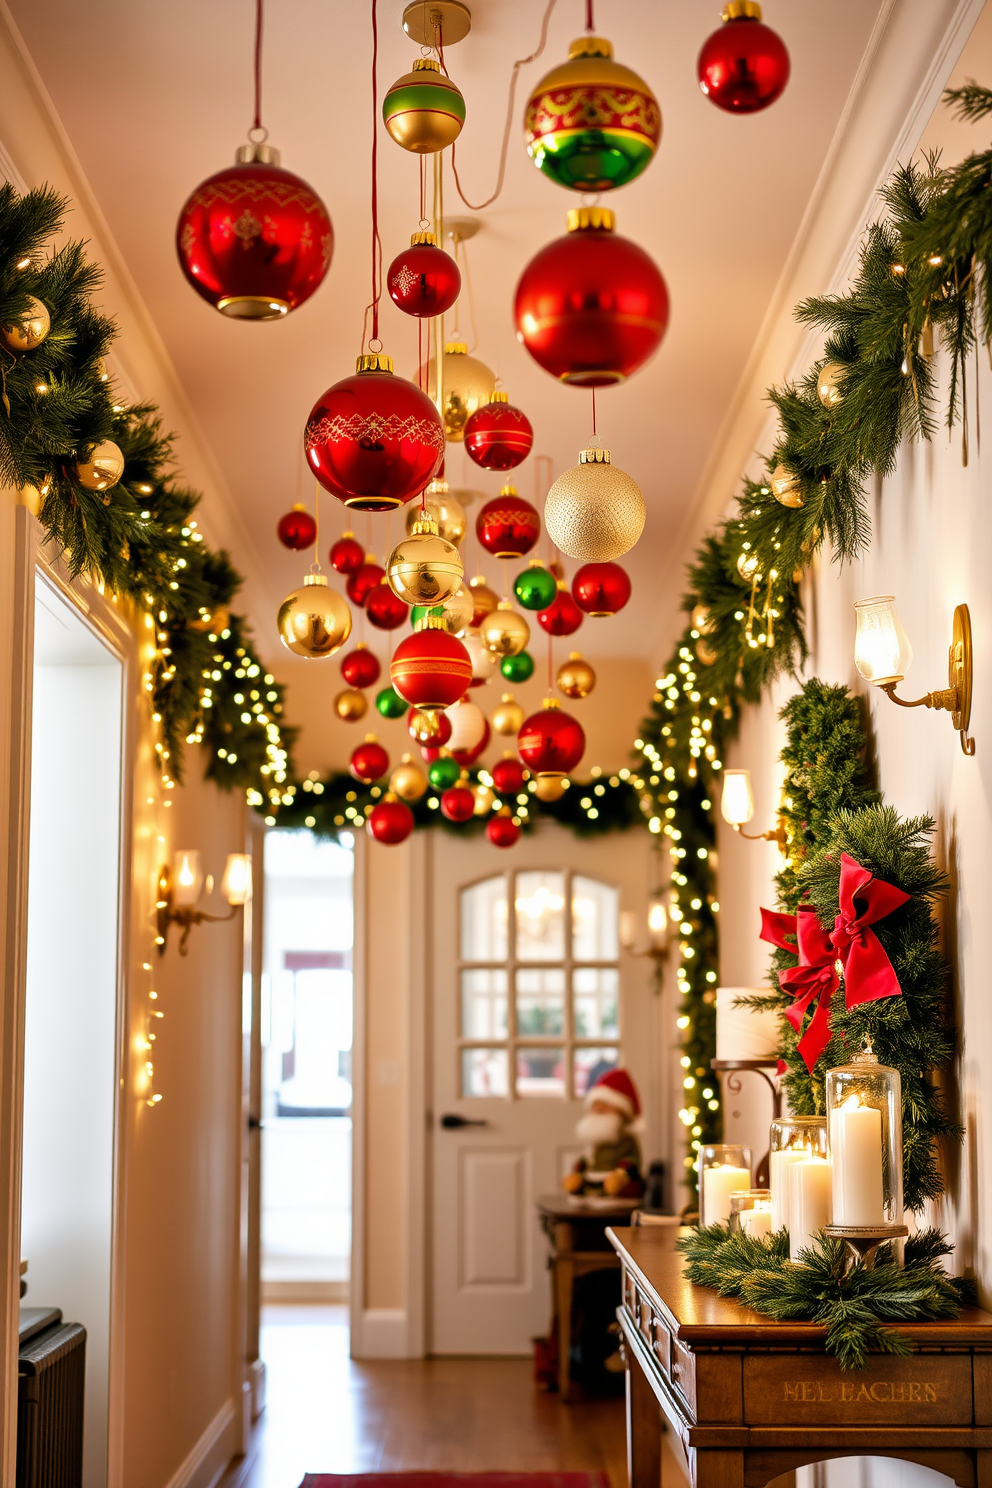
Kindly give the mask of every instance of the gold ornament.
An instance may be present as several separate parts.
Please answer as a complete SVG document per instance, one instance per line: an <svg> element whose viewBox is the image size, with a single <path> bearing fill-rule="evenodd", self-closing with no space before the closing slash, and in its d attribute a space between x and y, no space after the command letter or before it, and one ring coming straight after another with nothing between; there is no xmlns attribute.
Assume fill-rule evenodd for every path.
<svg viewBox="0 0 992 1488"><path fill-rule="evenodd" d="M198 620L190 623L190 627L200 632L208 632L218 635L230 626L230 611L225 605L216 605L212 611L202 606Z"/></svg>
<svg viewBox="0 0 992 1488"><path fill-rule="evenodd" d="M691 626L702 635L712 634L717 628L716 622L712 620L708 608L700 602L695 605L691 614Z"/></svg>
<svg viewBox="0 0 992 1488"><path fill-rule="evenodd" d="M472 685L483 685L492 677L497 665L497 658L494 653L487 649L478 631L470 630L461 637L472 661Z"/></svg>
<svg viewBox="0 0 992 1488"><path fill-rule="evenodd" d="M702 637L695 643L695 652L698 659L703 665L710 666L714 664L718 659L719 652Z"/></svg>
<svg viewBox="0 0 992 1488"><path fill-rule="evenodd" d="M588 696L596 685L596 673L578 652L572 652L567 660L559 667L556 680L558 689L564 695L573 699L582 699Z"/></svg>
<svg viewBox="0 0 992 1488"><path fill-rule="evenodd" d="M611 561L629 551L641 536L646 518L644 499L638 486L629 475L612 465L609 450L589 448L580 452L579 464L558 477L548 492L544 512L545 526L552 543L568 556L587 562Z"/></svg>
<svg viewBox="0 0 992 1488"><path fill-rule="evenodd" d="M739 576L746 582L752 582L756 577L760 579L759 568L759 560L756 554L746 551L739 556L736 566Z"/></svg>
<svg viewBox="0 0 992 1488"><path fill-rule="evenodd" d="M77 460L73 467L73 473L79 485L88 490L99 492L105 491L117 485L123 473L125 465L124 455L114 441L107 440L94 445L86 459Z"/></svg>
<svg viewBox="0 0 992 1488"><path fill-rule="evenodd" d="M0 326L0 338L10 352L21 353L33 350L45 340L49 333L51 324L49 311L45 305L35 297L31 297L30 308L21 318L9 325Z"/></svg>
<svg viewBox="0 0 992 1488"><path fill-rule="evenodd" d="M470 589L462 582L453 594L446 599L442 605L444 625L448 633L461 636L469 629L474 613L474 602Z"/></svg>
<svg viewBox="0 0 992 1488"><path fill-rule="evenodd" d="M480 783L473 787L473 795L475 799L473 814L477 816L482 816L487 814L491 811L496 799L494 792L488 787Z"/></svg>
<svg viewBox="0 0 992 1488"><path fill-rule="evenodd" d="M412 533L394 548L387 561L387 576L390 587L397 596L410 606L434 606L442 603L456 592L462 582L463 566L456 547L440 536L437 524L431 517L414 522Z"/></svg>
<svg viewBox="0 0 992 1488"><path fill-rule="evenodd" d="M793 509L801 508L804 503L799 480L797 476L780 463L775 468L770 477L769 484L775 500L784 506Z"/></svg>
<svg viewBox="0 0 992 1488"><path fill-rule="evenodd" d="M389 783L389 789L404 801L413 802L420 799L427 791L429 782L424 772L412 762L412 756L406 752L402 757L401 763L392 773Z"/></svg>
<svg viewBox="0 0 992 1488"><path fill-rule="evenodd" d="M328 587L324 574L306 574L303 586L293 591L283 602L278 611L277 624L281 640L292 653L309 659L322 659L335 653L350 636L352 625L350 609L343 597Z"/></svg>
<svg viewBox="0 0 992 1488"><path fill-rule="evenodd" d="M444 540L457 546L463 539L467 530L467 519L464 507L455 493L450 490L446 480L435 480L428 486L424 496L423 509L436 523L440 535ZM413 501L407 509L406 530L408 534L412 533L421 513L421 505Z"/></svg>
<svg viewBox="0 0 992 1488"><path fill-rule="evenodd" d="M550 803L561 799L568 787L569 781L567 775L543 773L535 776L535 793L541 802Z"/></svg>
<svg viewBox="0 0 992 1488"><path fill-rule="evenodd" d="M412 708L408 720L408 731L411 737L419 744L423 746L430 746L436 743L441 733L442 726L441 721L443 710Z"/></svg>
<svg viewBox="0 0 992 1488"><path fill-rule="evenodd" d="M820 370L817 380L817 395L824 408L832 410L839 406L843 400L844 394L842 385L848 373L848 367L836 361L828 361Z"/></svg>
<svg viewBox="0 0 992 1488"><path fill-rule="evenodd" d="M501 657L518 654L526 648L530 638L530 627L522 615L515 611L509 600L501 600L494 611L486 616L479 628L479 635L484 646L495 656Z"/></svg>
<svg viewBox="0 0 992 1488"><path fill-rule="evenodd" d="M464 99L455 83L442 72L438 61L430 57L421 57L414 61L413 70L402 76L388 89L383 102L383 121L388 132L395 142L408 151L420 154L436 153L454 142L461 130L465 115Z"/></svg>
<svg viewBox="0 0 992 1488"><path fill-rule="evenodd" d="M463 342L447 342L445 347L442 365L443 389L443 415L446 439L450 442L463 442L464 426L470 416L481 406L489 402L496 375L480 360L468 354L467 344ZM432 358L427 368L427 388L429 396L437 400L437 360ZM422 385L422 379L414 378L418 385Z"/></svg>
<svg viewBox="0 0 992 1488"><path fill-rule="evenodd" d="M512 693L504 693L500 704L493 713L492 724L494 730L501 735L516 736L519 732L525 720L525 714L523 709L515 700Z"/></svg>
<svg viewBox="0 0 992 1488"><path fill-rule="evenodd" d="M448 495L457 500L460 506L464 509L476 504L485 502L486 498L485 494L474 488L449 488Z"/></svg>
<svg viewBox="0 0 992 1488"><path fill-rule="evenodd" d="M333 704L336 715L344 721L353 722L362 718L368 709L368 700L364 692L350 688L342 691L335 696Z"/></svg>
<svg viewBox="0 0 992 1488"><path fill-rule="evenodd" d="M473 618L473 625L477 628L481 623L484 617L496 609L499 602L499 597L486 583L482 576L478 575L471 580L469 585L475 606Z"/></svg>

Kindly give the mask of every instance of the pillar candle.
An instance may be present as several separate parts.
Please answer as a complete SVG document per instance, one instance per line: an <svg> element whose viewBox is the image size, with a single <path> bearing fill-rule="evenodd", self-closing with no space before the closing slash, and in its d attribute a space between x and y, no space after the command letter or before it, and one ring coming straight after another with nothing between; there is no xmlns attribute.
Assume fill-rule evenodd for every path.
<svg viewBox="0 0 992 1488"><path fill-rule="evenodd" d="M770 1152L771 1223L773 1232L789 1226L789 1193L788 1170L796 1162L810 1155L809 1149L802 1147L791 1147Z"/></svg>
<svg viewBox="0 0 992 1488"><path fill-rule="evenodd" d="M876 1226L885 1222L882 1166L882 1133L881 1112L874 1107L861 1105L857 1095L853 1095L831 1114L830 1141L833 1172L832 1222L837 1225L856 1226Z"/></svg>
<svg viewBox="0 0 992 1488"><path fill-rule="evenodd" d="M830 1161L817 1155L807 1154L799 1161L792 1164L788 1170L790 1258L797 1261L800 1249L808 1248L813 1236L830 1221L832 1165Z"/></svg>
<svg viewBox="0 0 992 1488"><path fill-rule="evenodd" d="M725 1165L703 1167L702 1173L700 1222L704 1226L728 1222L730 1213L730 1197L732 1193L746 1191L751 1187L751 1174L748 1168Z"/></svg>
<svg viewBox="0 0 992 1488"><path fill-rule="evenodd" d="M772 1232L772 1217L770 1205L760 1204L749 1210L741 1210L738 1216L742 1233L749 1235L751 1238L760 1239L769 1237Z"/></svg>

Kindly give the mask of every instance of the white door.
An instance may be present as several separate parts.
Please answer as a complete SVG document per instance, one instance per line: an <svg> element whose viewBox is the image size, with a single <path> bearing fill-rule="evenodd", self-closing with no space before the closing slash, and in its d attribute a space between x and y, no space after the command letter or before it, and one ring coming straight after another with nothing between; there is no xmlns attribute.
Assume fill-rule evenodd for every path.
<svg viewBox="0 0 992 1488"><path fill-rule="evenodd" d="M548 825L504 854L483 840L431 833L433 1088L430 1117L433 1180L431 1352L445 1354L524 1354L533 1336L547 1331L551 1305L546 1243L536 1216L537 1197L555 1192L580 1151L574 1130L589 1082L604 1068L620 1062L630 1069L644 1101L649 1131L641 1138L645 1161L664 1156L662 1003L654 991L649 961L621 951L617 927L620 910L631 910L644 925L655 866L649 834L635 830L584 842L558 826Z"/></svg>

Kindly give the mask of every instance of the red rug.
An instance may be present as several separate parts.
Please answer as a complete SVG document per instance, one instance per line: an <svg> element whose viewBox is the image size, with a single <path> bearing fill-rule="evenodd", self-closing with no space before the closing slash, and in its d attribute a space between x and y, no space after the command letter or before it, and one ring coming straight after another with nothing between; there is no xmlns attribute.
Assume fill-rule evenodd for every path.
<svg viewBox="0 0 992 1488"><path fill-rule="evenodd" d="M300 1488L611 1488L609 1476L604 1472L423 1472L349 1474L307 1474Z"/></svg>

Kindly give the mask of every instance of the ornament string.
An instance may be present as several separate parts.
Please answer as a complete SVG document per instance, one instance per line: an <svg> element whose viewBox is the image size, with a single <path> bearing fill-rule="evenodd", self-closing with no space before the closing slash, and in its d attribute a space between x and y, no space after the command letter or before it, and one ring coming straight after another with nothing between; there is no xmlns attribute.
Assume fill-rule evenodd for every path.
<svg viewBox="0 0 992 1488"><path fill-rule="evenodd" d="M263 16L263 8L264 0L257 0L256 7L256 28L254 58L254 119L251 133L263 130L261 114L262 74Z"/></svg>
<svg viewBox="0 0 992 1488"><path fill-rule="evenodd" d="M593 4L595 0L586 0L586 19L585 28L587 32L592 33L595 29Z"/></svg>
<svg viewBox="0 0 992 1488"><path fill-rule="evenodd" d="M377 165L378 125L377 70L378 46L377 0L371 2L372 53L371 76L372 111L371 186L371 208L372 230L371 255L371 301L363 318L363 340L369 311L371 311L372 335L368 343L370 350L379 339L378 334L379 301L381 293L381 268L382 254L378 220L378 178Z"/></svg>
<svg viewBox="0 0 992 1488"><path fill-rule="evenodd" d="M314 549L314 559L310 568L311 574L319 574L321 570L320 556L319 517L320 484L315 479L315 526Z"/></svg>
<svg viewBox="0 0 992 1488"><path fill-rule="evenodd" d="M593 437L596 438L598 433L597 426L596 390L594 386L591 390L592 410L592 429Z"/></svg>

